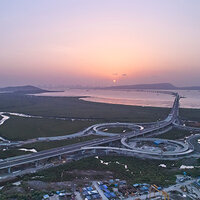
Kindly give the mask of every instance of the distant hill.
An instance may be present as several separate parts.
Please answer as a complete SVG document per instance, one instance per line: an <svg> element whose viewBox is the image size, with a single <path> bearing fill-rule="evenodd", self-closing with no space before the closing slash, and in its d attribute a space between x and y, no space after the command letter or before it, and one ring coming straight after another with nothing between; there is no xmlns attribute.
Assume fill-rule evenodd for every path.
<svg viewBox="0 0 200 200"><path fill-rule="evenodd" d="M40 93L49 92L51 91L41 89L37 87L29 85L25 85L27 86L18 86L8 87L0 88L0 92L6 92L13 93L28 94L35 94Z"/></svg>
<svg viewBox="0 0 200 200"><path fill-rule="evenodd" d="M165 90L200 90L200 86L183 87L177 87L169 83L158 83L154 84L145 84L129 85L114 86L102 88L103 89L148 89Z"/></svg>

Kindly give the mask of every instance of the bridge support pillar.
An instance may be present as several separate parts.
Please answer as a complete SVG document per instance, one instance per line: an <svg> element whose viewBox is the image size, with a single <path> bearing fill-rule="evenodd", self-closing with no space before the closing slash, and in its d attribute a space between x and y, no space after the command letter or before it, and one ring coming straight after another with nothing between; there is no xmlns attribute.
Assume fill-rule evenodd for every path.
<svg viewBox="0 0 200 200"><path fill-rule="evenodd" d="M35 162L35 167L39 166L38 165L38 161Z"/></svg>
<svg viewBox="0 0 200 200"><path fill-rule="evenodd" d="M85 150L82 150L81 153L82 155L85 154Z"/></svg>
<svg viewBox="0 0 200 200"><path fill-rule="evenodd" d="M92 152L94 154L96 154L96 149L93 149Z"/></svg>
<svg viewBox="0 0 200 200"><path fill-rule="evenodd" d="M10 175L11 171L11 167L8 168L8 172Z"/></svg>

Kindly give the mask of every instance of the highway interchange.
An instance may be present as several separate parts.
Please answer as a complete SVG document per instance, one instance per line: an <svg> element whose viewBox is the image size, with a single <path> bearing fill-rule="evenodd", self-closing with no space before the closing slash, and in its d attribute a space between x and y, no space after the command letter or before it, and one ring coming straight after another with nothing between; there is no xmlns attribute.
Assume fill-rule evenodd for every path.
<svg viewBox="0 0 200 200"><path fill-rule="evenodd" d="M143 136L143 137L153 132L161 130L173 125L175 123L177 123L179 115L179 103L180 97L178 93L174 93L175 99L171 111L165 120L160 121L153 123L148 126L144 128L135 124L132 124L133 127L140 127L135 130L126 133L120 134L115 134L114 136L101 139L96 139L88 141L70 145L60 147L30 154L6 159L0 161L0 170L4 169L8 169L25 164L32 163L42 160L67 154L72 154L76 152L82 152L86 150L93 149L104 149L110 150L114 150L111 148L117 149L121 151L125 151L129 152L134 150L123 147L124 148L110 147L109 143L110 144L114 142L132 138L136 138ZM100 124L94 125L86 129L85 133L92 131L98 133L101 127L112 126L110 125L121 126L131 126L131 123L118 123L110 124ZM187 153L191 153L191 149L187 149ZM99 145L104 145L103 147Z"/></svg>

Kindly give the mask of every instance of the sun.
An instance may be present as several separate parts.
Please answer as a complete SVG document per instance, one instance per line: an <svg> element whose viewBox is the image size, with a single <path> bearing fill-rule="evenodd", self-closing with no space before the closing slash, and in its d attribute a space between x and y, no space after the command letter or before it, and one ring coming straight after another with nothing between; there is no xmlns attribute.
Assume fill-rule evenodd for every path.
<svg viewBox="0 0 200 200"><path fill-rule="evenodd" d="M113 83L116 83L116 80L114 78Z"/></svg>

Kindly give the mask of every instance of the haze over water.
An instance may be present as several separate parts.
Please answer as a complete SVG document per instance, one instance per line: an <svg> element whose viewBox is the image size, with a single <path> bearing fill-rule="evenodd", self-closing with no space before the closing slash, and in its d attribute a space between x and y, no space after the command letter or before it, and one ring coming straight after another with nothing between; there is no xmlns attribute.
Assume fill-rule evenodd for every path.
<svg viewBox="0 0 200 200"><path fill-rule="evenodd" d="M106 103L118 104L129 105L148 106L159 107L171 107L174 99L175 98L171 95L151 92L147 90L142 91L132 90L112 90L84 89L67 89L66 91L62 92L56 92L39 94L39 95L46 96L88 96L80 99L82 99L88 101ZM172 92L177 92L182 96L187 98L182 98L180 102L180 107L185 108L200 108L200 91L194 90L187 90L185 91L181 90L174 91Z"/></svg>

